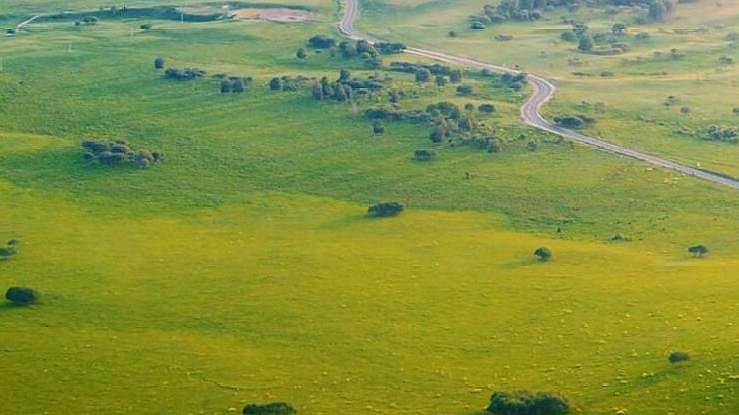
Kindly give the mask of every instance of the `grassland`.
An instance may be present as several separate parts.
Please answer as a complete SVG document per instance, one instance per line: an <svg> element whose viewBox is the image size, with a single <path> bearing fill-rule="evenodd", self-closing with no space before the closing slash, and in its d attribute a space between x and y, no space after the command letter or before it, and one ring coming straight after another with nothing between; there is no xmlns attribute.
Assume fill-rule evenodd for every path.
<svg viewBox="0 0 739 415"><path fill-rule="evenodd" d="M734 3L718 6L713 2L680 3L674 18L667 22L642 25L634 24L635 16L628 12L612 15L604 13L602 8L582 8L574 15L561 8L545 14L545 19L531 23L510 22L491 26L484 30L469 30L469 15L479 15L485 1L423 2L411 5L367 1L363 2L364 19L359 22L362 29L379 37L461 54L542 74L556 81L559 88L556 98L547 109L550 115L576 112L581 102L604 102L608 108L605 114L596 114L598 123L587 132L649 152L739 177L739 146L707 141L677 133L681 127L699 129L711 124L734 126L739 122L732 110L737 105L739 68L735 65L719 69L718 60L723 55L739 60L739 50L724 39L729 32L739 30L739 5ZM572 17L588 23L592 32L609 31L612 24L621 22L628 24L630 34L623 39L631 48L628 52L615 56L594 56L577 52L575 43L560 40L559 35L571 27L560 21L560 16ZM667 54L673 47L685 52L685 59L673 60ZM662 105L668 95L679 97L680 104L669 108ZM496 34L513 35L513 40L506 42L493 40ZM634 38L637 32L648 32L652 37L641 41ZM678 111L683 105L691 109L690 115L684 115ZM458 33L456 37L447 36L450 29ZM654 52L662 52L663 56L655 57ZM611 76L599 76L605 72Z"/></svg>
<svg viewBox="0 0 739 415"><path fill-rule="evenodd" d="M0 239L20 238L21 254L0 264L1 286L29 285L43 293L43 303L29 308L0 307L4 377L0 390L11 413L222 414L247 402L286 400L305 414L478 414L493 390L531 389L563 392L583 414L612 414L623 408L631 414L699 413L729 415L739 410L738 303L735 296L739 266L739 196L735 192L585 148L563 144L521 125L516 116L521 97L470 78L478 96L457 98L451 88L415 87L407 75L392 73L396 83L419 94L401 105L417 109L437 100L493 102L499 111L488 119L507 140L504 152L493 155L466 148L437 147L438 158L429 164L410 161L413 149L429 146L427 127L387 122L384 136L374 136L360 106L312 102L309 91L269 92L265 84L275 75L335 76L340 67L349 65L356 74L370 74L354 64L312 53L305 62L294 59L294 50L315 32L332 33L330 11L318 22L296 25L226 22L191 24L157 21L152 32L140 33L136 20L107 21L80 30L67 23L40 23L14 39L0 39L4 69L0 77ZM112 169L81 163L80 140L89 137L124 138L139 146L164 150L165 164L147 169ZM255 77L255 84L243 95L222 96L214 79L185 83L164 80L151 66L154 56L164 56L168 65ZM409 210L397 218L373 221L363 215L368 202L401 200ZM694 358L682 367L670 367L665 356L672 350L687 350ZM707 244L713 253L705 259L690 258L684 250L694 242ZM551 263L536 263L530 253L543 244L555 252ZM534 153L524 148L530 138L542 143ZM607 241L616 232L633 240L619 243Z"/></svg>

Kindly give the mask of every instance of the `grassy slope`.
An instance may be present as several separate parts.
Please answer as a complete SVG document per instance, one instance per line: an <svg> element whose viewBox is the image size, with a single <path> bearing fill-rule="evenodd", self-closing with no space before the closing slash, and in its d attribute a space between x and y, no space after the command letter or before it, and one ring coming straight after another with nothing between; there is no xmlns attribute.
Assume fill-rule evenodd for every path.
<svg viewBox="0 0 739 415"><path fill-rule="evenodd" d="M577 18L588 23L592 32L607 31L614 22L630 23L631 35L624 40L632 47L627 54L608 57L585 55L575 52L576 44L559 40L559 34L569 29L569 25L561 24L559 17L568 13L561 9L546 14L548 19L533 23L505 23L480 31L468 29L467 16L478 14L485 2L472 0L452 2L427 1L411 7L376 1L363 1L364 13L360 25L364 30L382 37L453 52L512 66L517 64L528 70L553 78L560 87L554 102L545 110L551 114L574 112L581 101L605 102L609 112L597 116L599 123L589 132L651 152L692 164L699 163L706 167L739 177L739 146L704 141L675 133L681 124L698 130L712 123L729 126L737 124L737 116L731 112L736 105L738 69L736 65L724 70L717 70L717 58L723 55L739 60L739 49L729 47L724 38L731 30L739 30L739 5L727 4L718 8L714 2L706 1L679 5L677 15L669 23L638 26L631 25L634 16L627 12L613 16L585 7L576 14ZM674 61L668 58L653 58L653 51L665 52L678 47L688 55L685 59ZM672 29L692 29L707 26L708 32L683 35L673 33ZM668 109L661 104L669 94L680 98L680 104ZM633 33L647 30L653 37L647 41L633 40ZM493 36L499 33L511 34L514 39L509 42L494 41ZM691 108L690 116L680 116L679 109L683 105ZM639 121L640 116L659 121L665 125ZM585 72L595 76L585 78L574 76L572 72ZM607 79L597 75L604 71L611 71L615 76ZM567 63L574 58L581 59L581 66L573 66ZM457 30L458 36L452 39L447 36L449 30ZM633 60L642 57L641 63L624 63L623 59ZM669 74L662 76L650 74L664 71Z"/></svg>
<svg viewBox="0 0 739 415"><path fill-rule="evenodd" d="M21 256L0 264L2 286L24 283L44 292L44 305L27 309L0 308L0 330L14 334L1 347L7 380L0 388L16 412L115 413L219 413L248 401L289 400L304 413L469 413L483 406L491 389L562 390L586 413L607 414L617 407L641 414L663 414L667 408L689 413L732 414L737 407L737 364L735 278L739 196L726 190L579 147L548 145L531 154L513 144L496 157L465 149L439 149L439 160L422 166L408 160L413 149L427 145L427 128L388 123L386 136L372 137L368 125L343 106L314 103L303 93L268 93L263 85L271 76L284 73L335 74L338 64L313 55L307 63L295 63L291 52L309 35L326 27L255 24L158 24L151 34L129 36L133 22L107 22L81 33L58 25L36 25L31 33L3 44L6 71L0 75L0 212L0 238L17 237L23 241ZM87 169L79 161L78 140L88 135L121 136L138 145L165 150L166 164L146 170ZM173 66L195 66L257 77L258 87L243 96L220 96L215 82L177 83L163 81L150 69L152 57L162 53ZM401 199L412 209L399 218L372 222L361 215L367 201ZM515 120L515 98L485 89L502 112L495 120L508 135L520 128ZM681 369L669 368L664 355L675 348L692 352L694 361ZM702 261L685 258L685 245L699 241L710 245L715 255ZM529 253L540 244L553 248L556 259L548 264L534 264ZM639 240L613 246L601 241L617 231ZM422 106L430 97L423 95L410 105Z"/></svg>

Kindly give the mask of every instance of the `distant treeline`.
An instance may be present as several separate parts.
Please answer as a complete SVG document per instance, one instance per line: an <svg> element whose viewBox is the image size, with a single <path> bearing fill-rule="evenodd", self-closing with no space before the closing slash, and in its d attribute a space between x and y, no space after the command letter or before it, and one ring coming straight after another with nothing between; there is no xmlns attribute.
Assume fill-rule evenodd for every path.
<svg viewBox="0 0 739 415"><path fill-rule="evenodd" d="M84 18L93 16L102 19L141 18L168 20L181 20L189 22L206 22L224 19L226 17L223 13L197 14L187 13L174 6L160 6L143 8L129 7L124 6L119 8L114 6L109 8L103 8L96 10L65 12L44 16L38 19L44 21L71 20L80 20ZM229 2L225 3L231 9L254 8L287 8L308 11L314 11L310 7L286 4L269 3Z"/></svg>

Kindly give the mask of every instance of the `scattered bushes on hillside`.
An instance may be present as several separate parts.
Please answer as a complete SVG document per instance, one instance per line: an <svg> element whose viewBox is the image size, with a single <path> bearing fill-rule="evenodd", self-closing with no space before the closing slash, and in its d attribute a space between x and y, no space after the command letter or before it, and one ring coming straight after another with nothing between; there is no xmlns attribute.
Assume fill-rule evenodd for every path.
<svg viewBox="0 0 739 415"><path fill-rule="evenodd" d="M739 141L739 130L735 127L729 127L713 125L710 125L699 133L699 137L704 140L726 142L726 143L737 144Z"/></svg>
<svg viewBox="0 0 739 415"><path fill-rule="evenodd" d="M165 78L170 79L182 81L195 80L203 77L206 73L205 71L197 68L187 68L183 69L171 68L167 68L164 73Z"/></svg>
<svg viewBox="0 0 739 415"><path fill-rule="evenodd" d="M24 287L10 287L5 294L5 298L13 304L22 306L34 304L38 301L39 297L38 293L34 290L30 288Z"/></svg>
<svg viewBox="0 0 739 415"><path fill-rule="evenodd" d="M368 208L368 215L374 217L384 217L395 216L402 212L404 208L403 204L396 202L381 202L376 204L370 205Z"/></svg>
<svg viewBox="0 0 739 415"><path fill-rule="evenodd" d="M565 398L550 393L518 391L513 393L499 392L494 392L491 397L487 412L496 415L564 415L569 413L569 404Z"/></svg>
<svg viewBox="0 0 739 415"><path fill-rule="evenodd" d="M135 150L130 147L126 141L122 140L111 141L101 140L86 140L82 142L82 147L85 151L83 159L92 163L97 163L105 165L127 165L136 166L144 168L155 164L159 164L162 160L162 154L157 151L150 151L145 149Z"/></svg>
<svg viewBox="0 0 739 415"><path fill-rule="evenodd" d="M243 409L242 413L245 415L290 415L298 412L289 404L284 402L272 402L274 403L262 404L247 404Z"/></svg>
<svg viewBox="0 0 739 415"><path fill-rule="evenodd" d="M329 81L327 77L323 77L312 85L312 97L317 100L334 100L340 102L349 101L366 97L371 97L375 96L386 87L386 83L390 81L388 77L384 78L376 75L371 75L366 78L352 77L350 70L342 69L336 81ZM390 101L399 99L399 93L391 91L389 97ZM372 117L375 118L383 118L381 117Z"/></svg>
<svg viewBox="0 0 739 415"><path fill-rule="evenodd" d="M537 248L534 252L534 255L538 260L543 261L547 261L552 257L552 253L551 250L545 247L539 247L541 248Z"/></svg>
<svg viewBox="0 0 739 415"><path fill-rule="evenodd" d="M690 360L690 357L688 353L684 352L677 351L669 354L668 359L669 362L674 364L677 363L688 361Z"/></svg>

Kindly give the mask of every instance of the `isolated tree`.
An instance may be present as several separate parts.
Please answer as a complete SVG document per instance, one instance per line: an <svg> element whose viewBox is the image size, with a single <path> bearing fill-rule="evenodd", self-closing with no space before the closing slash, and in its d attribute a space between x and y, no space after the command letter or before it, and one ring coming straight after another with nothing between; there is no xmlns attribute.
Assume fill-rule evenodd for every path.
<svg viewBox="0 0 739 415"><path fill-rule="evenodd" d="M165 62L165 60L161 57L157 57L154 61L154 65L155 69L160 69L164 68Z"/></svg>
<svg viewBox="0 0 739 415"><path fill-rule="evenodd" d="M580 38L578 45L578 49L582 51L591 51L593 47L593 42L591 36L587 34L583 34Z"/></svg>
<svg viewBox="0 0 739 415"><path fill-rule="evenodd" d="M375 204L368 206L368 215L376 217L386 217L393 216L397 215L405 209L402 203L396 202L383 202Z"/></svg>
<svg viewBox="0 0 739 415"><path fill-rule="evenodd" d="M304 59L306 58L306 54L305 49L301 47L302 48L298 48L296 52L296 57L299 59Z"/></svg>
<svg viewBox="0 0 739 415"><path fill-rule="evenodd" d="M271 90L276 91L281 90L282 88L282 81L280 78L276 77L272 78L269 84Z"/></svg>
<svg viewBox="0 0 739 415"><path fill-rule="evenodd" d="M38 295L36 291L30 288L24 287L11 287L6 291L5 298L14 304L19 305L29 305L35 303L38 299Z"/></svg>
<svg viewBox="0 0 739 415"><path fill-rule="evenodd" d="M393 90L389 92L388 97L389 102L394 103L394 104L399 102L399 96L398 92Z"/></svg>
<svg viewBox="0 0 739 415"><path fill-rule="evenodd" d="M417 149L414 153L414 157L416 161L428 161L432 159L435 155L435 151L428 149Z"/></svg>
<svg viewBox="0 0 739 415"><path fill-rule="evenodd" d="M700 245L695 245L688 248L688 252L692 254L695 257L702 257L708 254L709 252L708 248L706 246L699 244Z"/></svg>
<svg viewBox="0 0 739 415"><path fill-rule="evenodd" d="M552 257L552 253L548 248L544 247L539 247L541 248L537 248L534 252L534 255L538 260L543 261L547 261Z"/></svg>
<svg viewBox="0 0 739 415"><path fill-rule="evenodd" d="M689 354L685 352L681 352L677 351L678 352L672 352L668 357L668 361L673 364L690 360L690 358Z"/></svg>
<svg viewBox="0 0 739 415"><path fill-rule="evenodd" d="M383 124L378 120L373 122L373 133L376 135L380 135L384 134L385 130L385 128Z"/></svg>
<svg viewBox="0 0 739 415"><path fill-rule="evenodd" d="M415 80L420 83L429 81L431 77L431 73L429 69L425 68L420 68L416 71L415 76Z"/></svg>
<svg viewBox="0 0 739 415"><path fill-rule="evenodd" d="M142 24L141 26L140 24L140 29L144 31L150 31L152 29L152 25L150 24Z"/></svg>
<svg viewBox="0 0 739 415"><path fill-rule="evenodd" d="M340 70L338 82L343 82L341 83L347 82L349 81L351 77L351 73L349 70L341 68L343 69Z"/></svg>
<svg viewBox="0 0 739 415"><path fill-rule="evenodd" d="M442 75L437 75L435 78L435 82L436 86L441 87L445 86L447 82L446 78Z"/></svg>

